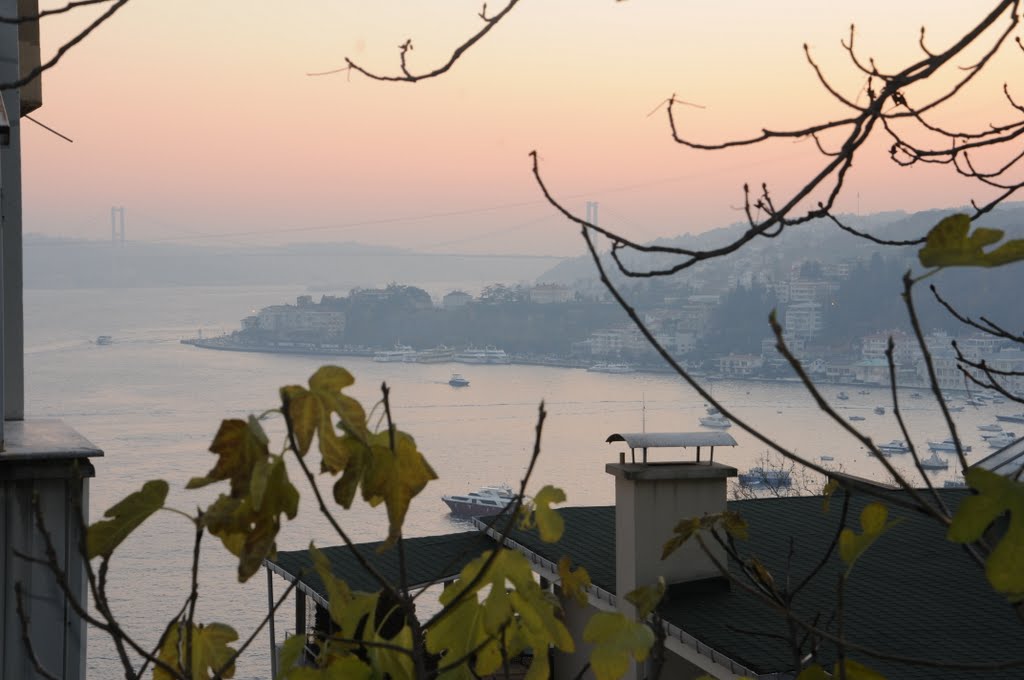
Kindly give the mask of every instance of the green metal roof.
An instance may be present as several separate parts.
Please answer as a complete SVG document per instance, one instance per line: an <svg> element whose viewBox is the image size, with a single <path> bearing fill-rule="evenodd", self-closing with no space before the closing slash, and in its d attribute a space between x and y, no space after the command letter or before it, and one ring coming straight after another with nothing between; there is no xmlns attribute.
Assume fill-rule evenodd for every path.
<svg viewBox="0 0 1024 680"><path fill-rule="evenodd" d="M901 520L858 560L845 589L845 637L890 655L981 664L1024 657L1024 627L1004 599L990 589L981 570L962 549L946 541L943 528L924 515L889 506L890 518ZM787 633L783 616L735 586L730 590L711 588L673 588L660 610L665 620L729 658L761 674L788 671L794 664L784 642L764 636ZM779 584L786 582L788 564L790 581L794 585L817 564L835 534L842 498L833 499L826 514L820 497L792 497L729 502L729 509L740 512L750 526L750 540L739 542L742 554L760 558ZM566 554L587 568L596 587L615 593L614 507L561 509L567 526L561 544L544 544L531 532L517 531L509 538L553 563ZM799 596L795 612L807 622L815 619L835 632L836 579L844 566L836 555ZM893 679L950 680L966 678L1024 678L1024 667L982 672L919 667L854 653L850 656ZM858 495L852 499L847 525L857 527L860 510L872 500ZM952 509L968 492L955 489L938 491ZM827 662L833 648L825 644L824 655Z"/></svg>
<svg viewBox="0 0 1024 680"><path fill-rule="evenodd" d="M403 539L406 560L408 587L416 587L454 578L468 562L494 546L494 542L481 533L473 531L442 535ZM264 560L264 564L290 582L298 579L302 590L324 604L327 600L326 589L314 569L308 550L278 552L276 558ZM345 580L351 589L357 591L378 591L381 586L361 567L352 551L346 546L320 548L330 563L334 575ZM400 575L397 547L378 553L381 542L357 544L358 551L386 578L397 587Z"/></svg>

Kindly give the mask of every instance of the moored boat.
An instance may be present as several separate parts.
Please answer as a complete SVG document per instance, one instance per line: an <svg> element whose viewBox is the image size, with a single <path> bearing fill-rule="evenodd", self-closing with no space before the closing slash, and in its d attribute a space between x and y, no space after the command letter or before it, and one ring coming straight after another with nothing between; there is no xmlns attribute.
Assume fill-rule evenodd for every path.
<svg viewBox="0 0 1024 680"><path fill-rule="evenodd" d="M476 492L471 492L464 495L442 495L442 500L450 509L453 514L465 517L472 517L489 516L498 514L516 500L516 495L509 486L504 484L496 486L486 486Z"/></svg>
<svg viewBox="0 0 1024 680"><path fill-rule="evenodd" d="M837 395L837 399L842 400L844 401L849 399L849 395L844 391L840 391Z"/></svg>
<svg viewBox="0 0 1024 680"><path fill-rule="evenodd" d="M949 462L941 458L933 451L932 455L928 458L924 459L920 461L920 466L925 469L947 469L949 466Z"/></svg>
<svg viewBox="0 0 1024 680"><path fill-rule="evenodd" d="M384 350L375 352L373 356L373 361L378 362L402 362L406 360L406 357L415 357L415 350L411 347L406 345L396 344L393 350Z"/></svg>
<svg viewBox="0 0 1024 680"><path fill-rule="evenodd" d="M952 438L947 438L940 442L928 441L928 447L931 451L956 452L956 444ZM971 446L961 444L962 451L966 453L971 451Z"/></svg>
<svg viewBox="0 0 1024 680"><path fill-rule="evenodd" d="M109 345L113 343L112 336L108 335L99 335L95 341L97 345Z"/></svg>
<svg viewBox="0 0 1024 680"><path fill-rule="evenodd" d="M890 454L898 454L907 453L911 450L904 440L893 440L885 444L880 444L876 447L883 453Z"/></svg>
<svg viewBox="0 0 1024 680"><path fill-rule="evenodd" d="M624 363L599 362L587 368L587 372L593 372L615 374L622 374L635 372L631 365Z"/></svg>
<svg viewBox="0 0 1024 680"><path fill-rule="evenodd" d="M762 467L755 467L746 472L738 475L738 480L741 486L778 488L791 486L792 481L790 472L787 470L781 470L765 469Z"/></svg>
<svg viewBox="0 0 1024 680"><path fill-rule="evenodd" d="M996 419L999 421L1017 423L1024 424L1024 412L1019 414L1007 415L996 415Z"/></svg>
<svg viewBox="0 0 1024 680"><path fill-rule="evenodd" d="M699 418L699 422L702 426L719 429L726 429L731 427L731 422L725 417L720 414L716 414Z"/></svg>
<svg viewBox="0 0 1024 680"><path fill-rule="evenodd" d="M978 426L978 430L988 432L1001 432L1003 427L996 423L997 424L984 424Z"/></svg>

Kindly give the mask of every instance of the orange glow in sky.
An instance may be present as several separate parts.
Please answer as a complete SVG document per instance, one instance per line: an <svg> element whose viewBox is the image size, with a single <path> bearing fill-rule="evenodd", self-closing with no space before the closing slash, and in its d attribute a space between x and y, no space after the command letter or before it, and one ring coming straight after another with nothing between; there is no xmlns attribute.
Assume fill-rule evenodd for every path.
<svg viewBox="0 0 1024 680"><path fill-rule="evenodd" d="M988 10L988 3L936 0L833 2L787 0L757 3L698 3L673 0L525 0L444 77L415 84L371 82L357 75L305 76L342 65L346 56L377 72L397 72L399 44L411 36L410 69L430 70L479 27L479 1L271 2L267 0L134 0L44 76L44 106L33 116L76 140L71 144L24 122L25 231L57 236L107 239L111 205L126 206L129 239L212 244L263 244L305 241L356 241L445 251L577 254L583 249L576 230L544 203L530 172L528 151L537 149L550 189L581 214L585 201L600 201L602 222L640 240L704 230L739 220L742 183L792 189L824 163L810 143L777 142L760 148L716 153L690 151L672 143L663 109L648 115L672 93L706 108L679 109L683 131L704 142L749 136L763 128L800 126L845 115L845 110L826 95L803 58L805 41L842 91L855 99L864 85L839 46L851 23L857 23L859 50L894 70L919 57L918 31L925 23L929 47L940 50ZM954 206L989 196L941 169L895 170L878 143L858 161L838 210L867 212ZM1012 43L945 122L984 125L1010 116L999 90L1005 80L1024 101L1024 53ZM44 59L92 16L92 9L45 20L42 30Z"/></svg>

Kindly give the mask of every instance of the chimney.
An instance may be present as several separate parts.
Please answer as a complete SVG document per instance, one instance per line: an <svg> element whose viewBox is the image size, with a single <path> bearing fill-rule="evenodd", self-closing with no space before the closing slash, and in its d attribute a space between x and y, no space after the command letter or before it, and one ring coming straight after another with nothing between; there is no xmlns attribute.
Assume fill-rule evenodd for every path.
<svg viewBox="0 0 1024 680"><path fill-rule="evenodd" d="M663 545L673 536L673 529L680 520L724 512L727 499L727 479L737 475L736 468L713 461L714 446L736 446L735 440L725 432L696 432L692 433L640 433L611 435L607 442L624 442L633 451L628 463L625 453L620 454L620 462L606 465L606 471L615 477L616 530L616 591L620 610L631 614L632 607L624 599L625 594L638 587L654 584L661 575L668 586L709 580L725 582L714 563L704 552L696 540L690 540L665 561L661 559ZM648 449L666 447L696 449L695 460L648 463ZM720 563L725 564L728 558L719 545L709 541L707 545ZM701 460L702 451L708 454L707 459ZM638 451L642 451L642 459L637 460Z"/></svg>

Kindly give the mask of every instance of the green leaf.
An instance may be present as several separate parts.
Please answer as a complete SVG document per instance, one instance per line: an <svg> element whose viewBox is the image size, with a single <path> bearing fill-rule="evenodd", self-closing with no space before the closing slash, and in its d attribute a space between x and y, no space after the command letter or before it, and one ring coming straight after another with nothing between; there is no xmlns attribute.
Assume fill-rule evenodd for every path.
<svg viewBox="0 0 1024 680"><path fill-rule="evenodd" d="M636 614L639 619L645 619L655 609L662 599L666 590L666 584L664 578L659 576L657 584L639 587L630 592L626 596L626 600L635 606L637 611Z"/></svg>
<svg viewBox="0 0 1024 680"><path fill-rule="evenodd" d="M695 534L701 527L701 522L700 518L687 518L679 521L673 530L674 535L664 544L661 559L665 560L677 550Z"/></svg>
<svg viewBox="0 0 1024 680"><path fill-rule="evenodd" d="M848 566L848 570L852 568L857 559L870 547L879 536L896 522L887 523L888 509L882 504L877 502L866 505L862 511L860 517L862 533L858 534L851 529L845 528L841 531L839 539L839 553L841 558Z"/></svg>
<svg viewBox="0 0 1024 680"><path fill-rule="evenodd" d="M351 386L355 381L354 377L345 369L337 366L325 365L318 369L309 380L310 387L311 391L339 392L346 387Z"/></svg>
<svg viewBox="0 0 1024 680"><path fill-rule="evenodd" d="M227 645L239 638L233 628L224 624L214 623L205 626L201 624L192 627L192 649L191 668L187 673L185 669L186 639L186 625L179 621L171 626L158 653L159 659L179 672L194 680L207 680L230 660L236 650ZM159 667L154 667L153 680L170 680L174 677ZM229 678L234 676L234 664L231 664L220 677Z"/></svg>
<svg viewBox="0 0 1024 680"><path fill-rule="evenodd" d="M944 218L928 234L925 245L919 252L919 260L924 267L969 266L994 267L1017 261L1024 260L1024 240L1010 240L995 249L987 252L983 249L1000 241L1005 233L1001 230L978 227L970 235L971 219L963 213Z"/></svg>
<svg viewBox="0 0 1024 680"><path fill-rule="evenodd" d="M541 540L548 543L553 543L559 541L564 531L564 521L560 514L551 508L551 504L565 502L566 496L562 489L548 485L542 488L534 497L535 514L536 522Z"/></svg>
<svg viewBox="0 0 1024 680"><path fill-rule="evenodd" d="M845 669L845 677L849 680L886 680L884 676L861 664L847 657L842 664ZM842 670L839 663L835 663L832 678L842 678Z"/></svg>
<svg viewBox="0 0 1024 680"><path fill-rule="evenodd" d="M823 497L822 506L823 512L828 512L831 498L840 487L838 480L832 477L825 486L822 493Z"/></svg>
<svg viewBox="0 0 1024 680"><path fill-rule="evenodd" d="M164 506L169 488L165 480L152 480L145 483L140 491L130 494L105 512L104 516L112 519L98 521L87 529L87 558L91 560L98 556L109 557L119 544L151 515Z"/></svg>
<svg viewBox="0 0 1024 680"><path fill-rule="evenodd" d="M626 673L632 660L641 662L645 660L654 642L654 634L646 624L634 622L620 612L597 612L591 616L584 630L584 641L593 645L590 660L592 669L597 680L618 680Z"/></svg>
<svg viewBox="0 0 1024 680"><path fill-rule="evenodd" d="M313 436L321 419L321 410L319 400L304 388L300 386L286 386L281 389L281 399L292 427L298 449L297 453L301 456L307 452L311 444Z"/></svg>
<svg viewBox="0 0 1024 680"><path fill-rule="evenodd" d="M814 664L801 671L796 680L832 680L820 664Z"/></svg>
<svg viewBox="0 0 1024 680"><path fill-rule="evenodd" d="M986 560L986 575L993 588L1014 601L1024 599L1024 543L1024 483L997 474L983 468L971 467L965 477L968 485L978 493L963 499L957 509L947 534L948 540L959 543L969 543L979 540L991 524L1005 514L1009 515L1007 527Z"/></svg>
<svg viewBox="0 0 1024 680"><path fill-rule="evenodd" d="M571 567L571 561L566 555L559 560L558 569L562 592L568 597L573 599L581 606L586 606L588 601L587 590L591 585L591 580L588 572L583 566L579 566L573 571Z"/></svg>

